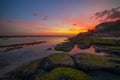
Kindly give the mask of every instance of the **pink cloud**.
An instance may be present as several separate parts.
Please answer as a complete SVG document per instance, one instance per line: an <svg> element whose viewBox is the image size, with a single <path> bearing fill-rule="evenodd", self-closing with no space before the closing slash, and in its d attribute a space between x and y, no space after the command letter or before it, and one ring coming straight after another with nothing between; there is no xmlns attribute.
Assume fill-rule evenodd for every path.
<svg viewBox="0 0 120 80"><path fill-rule="evenodd" d="M54 29L58 29L57 26L53 25L50 25L36 22L26 21L16 20L12 20L12 18L9 22L9 19L0 19L0 26L17 26L29 28L38 29L47 29L51 30Z"/></svg>

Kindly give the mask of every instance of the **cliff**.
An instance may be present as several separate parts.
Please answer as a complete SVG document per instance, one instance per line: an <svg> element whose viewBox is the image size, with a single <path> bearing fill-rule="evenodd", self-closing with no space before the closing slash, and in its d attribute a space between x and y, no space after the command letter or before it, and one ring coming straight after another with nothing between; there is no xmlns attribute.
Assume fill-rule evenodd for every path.
<svg viewBox="0 0 120 80"><path fill-rule="evenodd" d="M99 37L119 37L120 35L120 20L116 20L118 21L111 22L107 22L101 23L95 27L95 29L91 31L89 31L85 33L81 33L76 36L86 36Z"/></svg>

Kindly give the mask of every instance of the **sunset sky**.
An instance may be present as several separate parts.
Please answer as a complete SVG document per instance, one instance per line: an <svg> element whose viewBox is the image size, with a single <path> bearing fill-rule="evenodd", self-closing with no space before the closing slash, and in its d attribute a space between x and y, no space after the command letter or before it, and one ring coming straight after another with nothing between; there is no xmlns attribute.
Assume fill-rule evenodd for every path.
<svg viewBox="0 0 120 80"><path fill-rule="evenodd" d="M109 10L113 8L116 8L120 6L120 0L0 0L0 35L73 35L77 34L81 32L85 32L90 29L94 29L96 25L100 23L100 21L96 19L95 14L95 13L104 11L105 10ZM96 15L98 15L97 13Z"/></svg>

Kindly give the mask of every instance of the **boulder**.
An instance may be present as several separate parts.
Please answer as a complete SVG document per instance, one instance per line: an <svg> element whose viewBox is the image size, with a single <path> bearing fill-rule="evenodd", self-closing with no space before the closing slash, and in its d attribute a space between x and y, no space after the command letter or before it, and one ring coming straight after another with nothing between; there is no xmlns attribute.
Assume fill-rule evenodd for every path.
<svg viewBox="0 0 120 80"><path fill-rule="evenodd" d="M54 49L57 51L61 51L66 52L72 51L71 50L74 46L74 44L70 42L64 42L60 44L57 44Z"/></svg>
<svg viewBox="0 0 120 80"><path fill-rule="evenodd" d="M69 54L65 53L55 53L43 59L42 64L42 68L47 70L51 70L51 69L56 67L59 66L67 66L71 67L74 66L74 62Z"/></svg>
<svg viewBox="0 0 120 80"><path fill-rule="evenodd" d="M112 63L108 60L110 60L110 58L106 56L100 56L92 54L87 54L89 53L84 54L86 53L82 54L83 53L74 55L74 59L77 66L77 67L86 71L94 70L101 69L110 69L115 67L116 63Z"/></svg>
<svg viewBox="0 0 120 80"><path fill-rule="evenodd" d="M41 77L38 77L34 80L92 80L92 78L83 72L72 68L63 67L59 67L52 70L52 71L47 74L45 74L45 75Z"/></svg>
<svg viewBox="0 0 120 80"><path fill-rule="evenodd" d="M14 70L8 73L8 75L13 76L16 78L23 79L21 80L31 79L35 76L34 75L38 70L41 65L41 59L37 59L37 60L32 61L28 63L22 65L18 67Z"/></svg>

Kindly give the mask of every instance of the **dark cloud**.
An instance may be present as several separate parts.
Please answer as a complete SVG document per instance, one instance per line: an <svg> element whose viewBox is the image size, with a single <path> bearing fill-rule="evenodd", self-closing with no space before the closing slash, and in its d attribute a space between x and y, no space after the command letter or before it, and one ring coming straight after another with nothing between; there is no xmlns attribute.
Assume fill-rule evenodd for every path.
<svg viewBox="0 0 120 80"><path fill-rule="evenodd" d="M48 18L48 16L45 16L41 19L43 20L47 20Z"/></svg>
<svg viewBox="0 0 120 80"><path fill-rule="evenodd" d="M72 24L72 26L77 26L77 24Z"/></svg>
<svg viewBox="0 0 120 80"><path fill-rule="evenodd" d="M12 22L12 20L7 20L8 22Z"/></svg>
<svg viewBox="0 0 120 80"><path fill-rule="evenodd" d="M34 11L33 16L38 16L38 13L35 13Z"/></svg>
<svg viewBox="0 0 120 80"><path fill-rule="evenodd" d="M112 13L106 18L111 19L120 18L120 11L114 11L114 13Z"/></svg>
<svg viewBox="0 0 120 80"><path fill-rule="evenodd" d="M36 17L41 19L42 20L47 20L48 18L48 16L45 16L41 17L39 13L34 12L32 15Z"/></svg>
<svg viewBox="0 0 120 80"><path fill-rule="evenodd" d="M119 7L110 9L111 10L106 10L99 12L95 13L96 20L97 18L99 21L103 21L115 19L120 19L120 5Z"/></svg>
<svg viewBox="0 0 120 80"><path fill-rule="evenodd" d="M7 22L11 23L15 23L17 21L8 19Z"/></svg>

